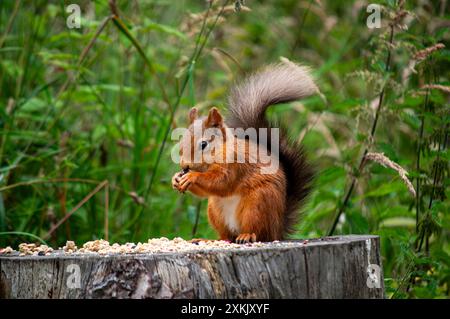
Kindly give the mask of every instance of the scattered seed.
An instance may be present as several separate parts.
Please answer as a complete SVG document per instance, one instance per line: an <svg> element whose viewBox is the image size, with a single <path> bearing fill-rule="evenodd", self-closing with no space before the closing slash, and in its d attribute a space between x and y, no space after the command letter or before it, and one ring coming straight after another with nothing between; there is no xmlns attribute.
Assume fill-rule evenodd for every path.
<svg viewBox="0 0 450 319"><path fill-rule="evenodd" d="M300 243L290 242L284 242L276 241L269 243L258 242L245 244L245 245L233 243L229 241L221 240L199 241L193 242L187 241L179 237L170 240L165 237L149 239L146 243L127 243L123 244L115 243L110 244L108 241L102 239L86 242L79 250L73 241L67 241L65 246L60 249L64 254L97 254L101 255L120 254L148 254L157 253L180 252L188 252L202 250L210 251L228 249L246 249L258 247L275 247L283 245L298 246ZM53 249L45 245L36 246L36 244L31 244L23 243L19 245L20 256L33 255L46 256L50 255ZM308 243L305 240L303 244Z"/></svg>
<svg viewBox="0 0 450 319"><path fill-rule="evenodd" d="M0 249L0 254L9 254L15 251L9 246L5 247L7 248Z"/></svg>
<svg viewBox="0 0 450 319"><path fill-rule="evenodd" d="M73 253L73 252L77 251L78 248L77 247L74 242L75 241L66 241L66 245L62 248L65 252L69 253Z"/></svg>

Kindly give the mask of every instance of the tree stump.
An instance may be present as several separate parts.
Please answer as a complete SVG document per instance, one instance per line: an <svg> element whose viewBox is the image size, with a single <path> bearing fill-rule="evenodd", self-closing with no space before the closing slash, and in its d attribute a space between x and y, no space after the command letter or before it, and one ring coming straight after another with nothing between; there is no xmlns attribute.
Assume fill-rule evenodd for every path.
<svg viewBox="0 0 450 319"><path fill-rule="evenodd" d="M34 256L0 255L0 298L384 298L384 288L378 236L350 235L308 240L289 241L270 246L241 249L228 249L211 251L201 250L183 253L127 254L106 255L90 254L67 254L57 251L48 256Z"/></svg>

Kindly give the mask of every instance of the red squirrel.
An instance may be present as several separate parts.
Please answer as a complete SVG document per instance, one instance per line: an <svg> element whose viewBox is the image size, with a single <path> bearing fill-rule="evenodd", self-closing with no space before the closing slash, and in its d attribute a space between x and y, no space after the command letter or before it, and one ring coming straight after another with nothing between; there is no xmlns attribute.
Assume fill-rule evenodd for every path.
<svg viewBox="0 0 450 319"><path fill-rule="evenodd" d="M181 192L188 191L200 197L208 197L208 220L221 239L242 243L281 240L293 232L300 215L299 208L309 194L314 173L311 165L307 160L301 145L288 137L285 129L280 128L278 145L274 145L269 135L262 144L259 128L271 129L275 127L265 116L266 109L271 105L298 100L318 92L318 88L306 67L288 61L270 65L249 76L231 89L228 101L228 114L225 119L217 108L213 107L206 116L200 117L196 108L192 108L189 113L189 127L180 141L180 165L182 170L172 177L172 187ZM234 160L238 156L236 148L239 139L230 132L232 128L253 129L257 131L257 138L241 138L240 142L244 143L244 161L239 162L223 160L230 155ZM271 158L278 166L273 172L264 174L261 170L268 165L262 162L259 154L251 154L250 149L255 146L258 151L262 148L272 156L271 150L278 146L278 158ZM209 134L195 135L194 130L204 132L209 129ZM206 158L207 150L211 155Z"/></svg>

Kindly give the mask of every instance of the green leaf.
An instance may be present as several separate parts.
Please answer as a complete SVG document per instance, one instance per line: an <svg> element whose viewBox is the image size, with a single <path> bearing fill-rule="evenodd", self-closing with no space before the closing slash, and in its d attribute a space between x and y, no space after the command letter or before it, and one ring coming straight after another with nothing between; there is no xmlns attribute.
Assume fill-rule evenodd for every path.
<svg viewBox="0 0 450 319"><path fill-rule="evenodd" d="M186 41L187 37L186 35L175 28L172 27L164 24L157 23L145 17L144 22L144 27L141 28L141 31L147 32L153 30L163 33L175 36Z"/></svg>
<svg viewBox="0 0 450 319"><path fill-rule="evenodd" d="M388 218L381 222L379 226L382 227L406 227L410 228L415 227L416 223L416 222L415 218L405 217L395 217L391 218Z"/></svg>
<svg viewBox="0 0 450 319"><path fill-rule="evenodd" d="M369 197L379 197L388 195L394 193L405 190L405 186L400 182L393 182L391 183L387 183L383 184L374 190L371 191L362 196L359 197L358 200Z"/></svg>
<svg viewBox="0 0 450 319"><path fill-rule="evenodd" d="M344 168L336 166L335 167L331 167L326 169L321 172L320 173L318 178L317 179L317 184L318 186L327 184L343 177L345 177L346 173Z"/></svg>
<svg viewBox="0 0 450 319"><path fill-rule="evenodd" d="M40 112L44 110L48 105L46 102L38 98L35 98L35 97L26 101L21 107L21 111L24 112Z"/></svg>

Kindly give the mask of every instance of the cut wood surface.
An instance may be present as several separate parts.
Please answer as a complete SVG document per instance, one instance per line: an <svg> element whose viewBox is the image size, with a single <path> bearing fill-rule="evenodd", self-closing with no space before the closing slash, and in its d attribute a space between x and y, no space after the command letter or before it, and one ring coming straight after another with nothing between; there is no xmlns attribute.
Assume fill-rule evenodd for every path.
<svg viewBox="0 0 450 319"><path fill-rule="evenodd" d="M47 256L0 255L0 298L7 298L384 298L384 289L378 237L366 235L350 235L308 240L288 241L263 247L237 248L218 250L202 250L178 253L128 254L101 255L97 254L67 254L59 250Z"/></svg>

